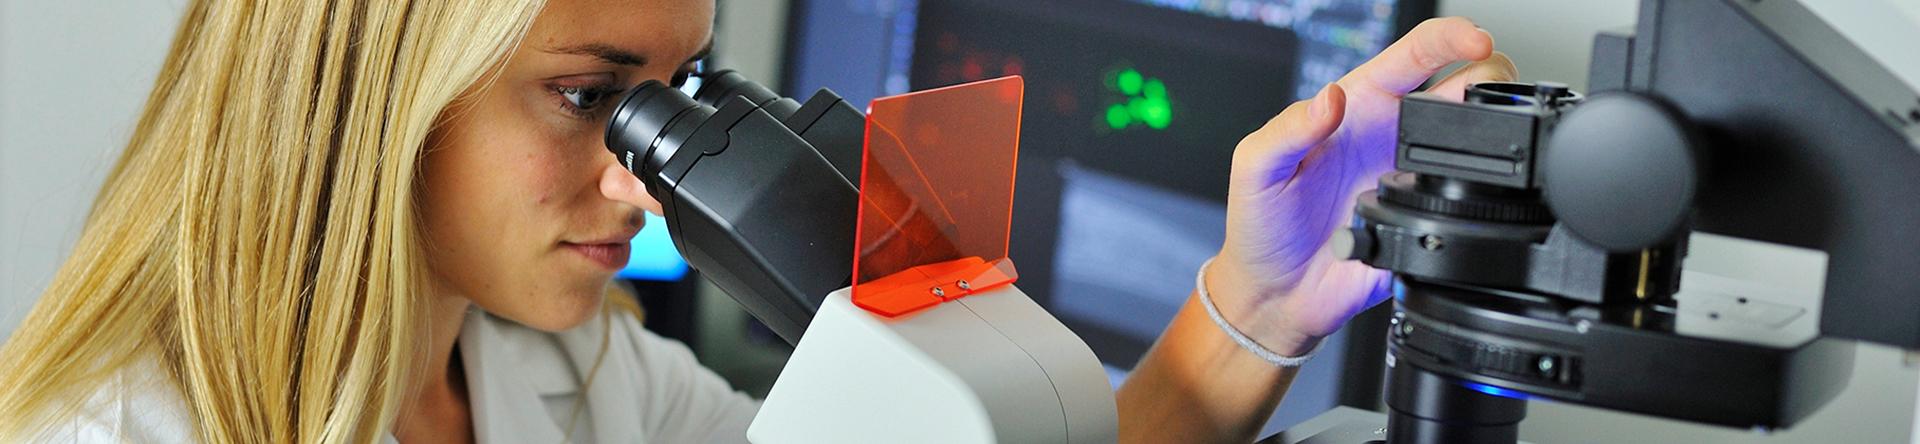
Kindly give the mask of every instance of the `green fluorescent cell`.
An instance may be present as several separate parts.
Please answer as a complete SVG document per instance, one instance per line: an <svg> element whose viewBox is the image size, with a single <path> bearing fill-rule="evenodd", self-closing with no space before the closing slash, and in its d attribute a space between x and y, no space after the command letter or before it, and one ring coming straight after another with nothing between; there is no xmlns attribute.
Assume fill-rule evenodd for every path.
<svg viewBox="0 0 1920 444"><path fill-rule="evenodd" d="M1157 130L1167 128L1170 123L1171 117L1171 106L1165 99L1148 99L1143 107L1143 111L1139 118L1150 127Z"/></svg>
<svg viewBox="0 0 1920 444"><path fill-rule="evenodd" d="M1144 76L1139 70L1128 68L1115 74L1109 86L1116 89L1124 95L1125 102L1108 106L1103 120L1114 130L1126 129L1137 122L1153 130L1164 130L1170 125L1172 117L1172 108L1166 85L1159 79Z"/></svg>
<svg viewBox="0 0 1920 444"><path fill-rule="evenodd" d="M1128 69L1121 72L1118 76L1117 81L1117 85L1122 93L1131 96L1139 95L1141 89L1143 80L1142 75L1137 71L1132 69Z"/></svg>
<svg viewBox="0 0 1920 444"><path fill-rule="evenodd" d="M1164 99L1166 96L1166 87L1159 79L1155 78L1146 80L1143 89L1143 97L1150 99Z"/></svg>
<svg viewBox="0 0 1920 444"><path fill-rule="evenodd" d="M1124 105L1116 104L1109 107L1106 113L1106 122L1111 128L1116 130L1125 128L1131 121L1132 117Z"/></svg>

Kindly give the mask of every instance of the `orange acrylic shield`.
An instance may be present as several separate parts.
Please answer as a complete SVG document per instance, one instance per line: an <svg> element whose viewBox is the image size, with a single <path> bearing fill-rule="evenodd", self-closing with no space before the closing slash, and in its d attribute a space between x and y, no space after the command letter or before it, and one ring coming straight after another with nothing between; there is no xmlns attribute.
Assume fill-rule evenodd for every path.
<svg viewBox="0 0 1920 444"><path fill-rule="evenodd" d="M1013 76L876 99L870 105L866 130L854 264L853 304L888 318L899 316L1012 282L1018 277L1007 255L1024 84L1020 77Z"/></svg>

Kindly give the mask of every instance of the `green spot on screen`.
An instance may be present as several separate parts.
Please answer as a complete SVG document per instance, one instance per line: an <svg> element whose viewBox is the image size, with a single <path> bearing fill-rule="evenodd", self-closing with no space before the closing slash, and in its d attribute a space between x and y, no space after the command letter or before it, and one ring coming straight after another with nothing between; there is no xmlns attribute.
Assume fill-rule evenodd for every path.
<svg viewBox="0 0 1920 444"><path fill-rule="evenodd" d="M1120 73L1117 79L1117 85L1122 93L1129 96L1134 96L1139 95L1142 87L1143 77L1138 71L1128 69Z"/></svg>
<svg viewBox="0 0 1920 444"><path fill-rule="evenodd" d="M1154 130L1164 130L1170 125L1173 113L1171 103L1165 83L1158 79L1144 76L1137 70L1129 68L1121 71L1114 76L1112 86L1124 95L1121 102L1108 107L1103 117L1104 123L1113 130L1123 130L1137 123Z"/></svg>

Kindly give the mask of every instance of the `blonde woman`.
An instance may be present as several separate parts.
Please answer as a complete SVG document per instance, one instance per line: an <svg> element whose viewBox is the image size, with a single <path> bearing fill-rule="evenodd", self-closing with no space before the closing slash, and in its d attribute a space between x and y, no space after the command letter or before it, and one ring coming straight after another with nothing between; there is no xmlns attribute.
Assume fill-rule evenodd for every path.
<svg viewBox="0 0 1920 444"><path fill-rule="evenodd" d="M606 298L608 284L653 202L603 147L601 137L614 97L641 82L683 75L711 44L712 0L588 0L236 1L192 1L132 139L106 182L73 254L0 354L0 441L267 442L740 442L757 405L696 364L687 348L644 332L624 298ZM1489 37L1462 19L1433 20L1314 99L1291 107L1236 148L1227 242L1204 277L1224 320L1213 322L1192 298L1118 395L1123 439L1140 442L1247 442L1282 396L1295 369L1258 358L1252 347L1299 357L1374 299L1378 273L1315 253L1351 203L1348 197L1385 169L1396 100L1443 66L1456 60L1485 60L1438 84L1455 94L1468 80L1511 77L1511 65L1493 54ZM1252 345L1231 341L1229 330L1245 331Z"/></svg>

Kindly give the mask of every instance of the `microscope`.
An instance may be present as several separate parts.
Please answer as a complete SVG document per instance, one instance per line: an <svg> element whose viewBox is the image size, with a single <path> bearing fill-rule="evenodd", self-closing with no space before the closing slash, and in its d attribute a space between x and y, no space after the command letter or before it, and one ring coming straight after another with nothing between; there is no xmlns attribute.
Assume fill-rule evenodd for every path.
<svg viewBox="0 0 1920 444"><path fill-rule="evenodd" d="M824 88L804 103L780 96L732 71L706 74L693 98L657 81L644 83L622 101L608 124L607 146L661 203L672 239L689 262L795 349L746 434L752 442L924 442L963 443L1022 442L1102 443L1117 440L1116 405L1103 368L1088 346L1013 284L1019 275L1007 255L1023 84L1016 76L874 100L868 116Z"/></svg>
<svg viewBox="0 0 1920 444"><path fill-rule="evenodd" d="M1595 39L1588 96L1551 82L1470 85L1463 104L1419 93L1402 101L1394 171L1357 199L1354 226L1329 242L1340 254L1394 273L1394 307L1388 339L1387 413L1311 420L1269 441L1287 443L1515 443L1528 399L1543 399L1722 426L1766 430L1789 427L1834 399L1852 369L1853 339L1909 348L1920 346L1920 281L1910 271L1920 268L1920 209L1899 202L1920 191L1920 96L1796 1L1646 0L1633 31L1603 33ZM1693 291L1680 285L1689 237L1694 231L1818 251L1826 260L1818 314L1738 292Z"/></svg>

